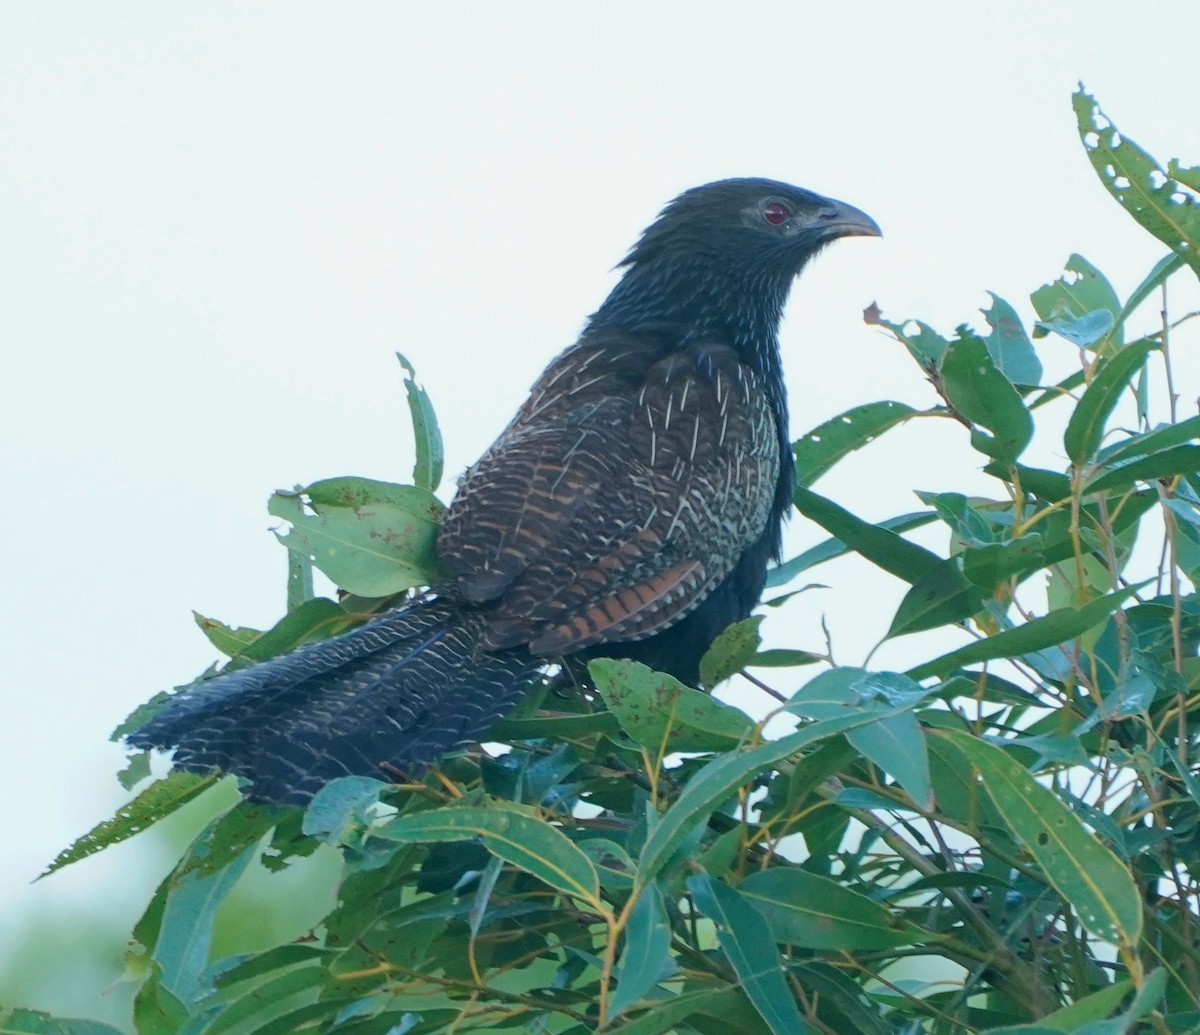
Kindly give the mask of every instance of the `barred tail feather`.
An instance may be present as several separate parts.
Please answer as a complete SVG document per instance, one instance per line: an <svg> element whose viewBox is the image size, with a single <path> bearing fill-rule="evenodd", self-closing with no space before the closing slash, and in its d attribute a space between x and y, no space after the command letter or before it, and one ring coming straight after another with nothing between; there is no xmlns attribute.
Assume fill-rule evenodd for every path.
<svg viewBox="0 0 1200 1035"><path fill-rule="evenodd" d="M528 690L543 663L523 649L483 653L475 623L446 602L425 597L335 639L307 645L281 657L210 679L180 692L160 714L126 738L135 748L175 748L175 763L192 771L231 771L252 781L247 793L257 800L304 805L328 780L347 775L384 776L379 766L385 762L402 770L428 765L456 746L482 736Z"/></svg>

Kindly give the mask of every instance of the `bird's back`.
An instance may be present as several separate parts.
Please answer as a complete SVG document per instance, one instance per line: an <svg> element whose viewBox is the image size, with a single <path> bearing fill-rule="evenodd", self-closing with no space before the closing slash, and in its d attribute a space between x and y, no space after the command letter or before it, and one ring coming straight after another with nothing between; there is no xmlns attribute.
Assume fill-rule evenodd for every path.
<svg viewBox="0 0 1200 1035"><path fill-rule="evenodd" d="M442 566L454 579L442 590L480 607L486 618L485 644L494 650L525 644L536 655L552 658L590 648L645 639L681 621L727 579L743 555L779 517L773 511L780 470L779 430L759 376L728 343L606 330L586 335L549 365L509 427L465 477L438 540Z"/></svg>

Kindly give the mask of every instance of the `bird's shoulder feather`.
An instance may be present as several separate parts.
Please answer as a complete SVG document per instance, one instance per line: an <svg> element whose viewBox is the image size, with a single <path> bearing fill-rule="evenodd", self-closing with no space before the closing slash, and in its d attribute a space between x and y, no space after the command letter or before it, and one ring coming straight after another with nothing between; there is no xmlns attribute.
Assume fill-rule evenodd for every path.
<svg viewBox="0 0 1200 1035"><path fill-rule="evenodd" d="M601 643L642 638L671 625L692 610L731 571L746 544L755 541L767 524L779 471L778 428L757 376L728 345L700 340L666 348L659 337L608 333L583 339L549 366L508 428L465 477L439 538L439 555L452 580L443 590L483 609L489 617L484 643L492 649L527 644L536 655L553 656Z"/></svg>

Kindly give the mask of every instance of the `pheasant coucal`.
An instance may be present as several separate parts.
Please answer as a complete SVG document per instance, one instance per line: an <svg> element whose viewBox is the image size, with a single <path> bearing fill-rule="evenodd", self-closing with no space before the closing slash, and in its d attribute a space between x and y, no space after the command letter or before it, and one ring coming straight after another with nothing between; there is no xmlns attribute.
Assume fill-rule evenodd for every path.
<svg viewBox="0 0 1200 1035"><path fill-rule="evenodd" d="M792 280L821 248L838 237L881 233L871 217L849 205L776 181L746 177L715 182L686 191L667 206L622 262L623 276L575 342L551 362L508 427L464 477L438 538L444 583L353 632L187 687L127 740L138 748L175 748L175 763L193 771L215 768L248 778L252 798L303 804L326 782L343 774L380 775L381 762L404 770L430 763L459 744L478 738L522 696L546 665L569 655L632 657L694 684L701 656L722 628L747 616L760 598L769 561L777 558L794 482L777 330Z"/></svg>

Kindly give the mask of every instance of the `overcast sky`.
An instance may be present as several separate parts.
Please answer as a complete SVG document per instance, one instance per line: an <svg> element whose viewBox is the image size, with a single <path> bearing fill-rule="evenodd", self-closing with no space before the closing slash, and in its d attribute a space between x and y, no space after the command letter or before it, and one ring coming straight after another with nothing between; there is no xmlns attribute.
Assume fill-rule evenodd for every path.
<svg viewBox="0 0 1200 1035"><path fill-rule="evenodd" d="M29 908L92 905L98 889L133 917L151 889L135 872L138 849L109 853L29 889L25 882L66 843L123 802L109 730L155 691L190 679L214 659L189 610L252 626L270 625L283 611L285 559L264 507L269 490L343 473L406 480L412 458L395 349L411 358L440 411L452 477L490 443L546 361L571 340L615 280L611 268L667 199L688 186L733 174L779 177L849 201L876 217L886 237L838 242L796 285L783 337L795 434L853 405L886 397L929 406L932 396L908 356L860 317L873 300L892 318L919 316L945 332L977 316L991 288L1031 315L1027 295L1080 250L1127 293L1163 251L1106 197L1077 140L1069 94L1081 78L1123 130L1160 157L1200 164L1195 3L1093 4L782 4L452 4L0 3L0 472L7 497L0 518L5 565L0 736L0 932ZM913 509L910 489L975 485L975 456L945 446L945 432L916 428L873 448L819 487L871 518ZM849 664L885 629L900 588L886 585L875 617L828 597L805 603L780 634L795 645L820 647L815 621L826 611ZM793 522L794 549L816 541L816 529ZM1066 373L1075 358L1063 343L1047 367ZM904 647L874 662L902 667Z"/></svg>

